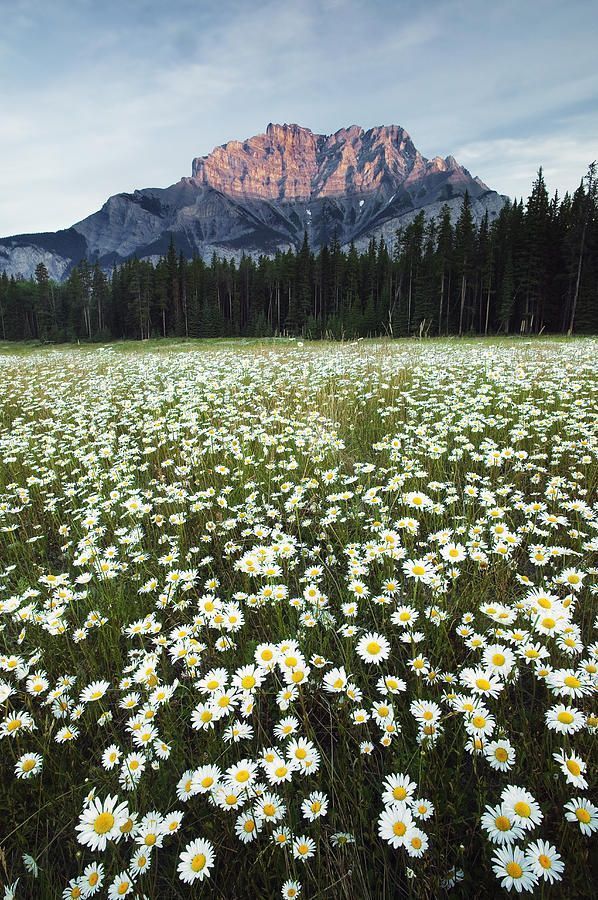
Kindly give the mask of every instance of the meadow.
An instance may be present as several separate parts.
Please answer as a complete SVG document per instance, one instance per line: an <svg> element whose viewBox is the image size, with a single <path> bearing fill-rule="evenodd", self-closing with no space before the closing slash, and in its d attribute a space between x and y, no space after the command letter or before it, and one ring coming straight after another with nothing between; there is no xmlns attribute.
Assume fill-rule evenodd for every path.
<svg viewBox="0 0 598 900"><path fill-rule="evenodd" d="M530 340L365 341L349 344L272 341L161 342L87 347L0 347L0 876L4 898L310 898L359 900L486 896L589 897L594 883L598 810L595 802L598 551L596 339Z"/></svg>

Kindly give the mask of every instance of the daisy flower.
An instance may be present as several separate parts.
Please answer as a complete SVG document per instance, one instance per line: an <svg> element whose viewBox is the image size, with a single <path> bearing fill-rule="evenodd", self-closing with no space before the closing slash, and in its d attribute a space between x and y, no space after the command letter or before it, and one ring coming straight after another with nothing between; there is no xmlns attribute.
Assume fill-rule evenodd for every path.
<svg viewBox="0 0 598 900"><path fill-rule="evenodd" d="M539 805L531 793L523 788L513 785L509 785L503 791L501 797L504 808L509 815L513 817L515 823L519 825L525 830L531 829L542 821L543 815Z"/></svg>
<svg viewBox="0 0 598 900"><path fill-rule="evenodd" d="M386 638L379 634L374 632L367 632L359 641L356 648L356 652L364 662L377 665L388 658L390 654L390 644Z"/></svg>
<svg viewBox="0 0 598 900"><path fill-rule="evenodd" d="M551 672L546 679L546 683L554 694L574 698L580 697L591 692L592 688L591 682L585 673L577 673L569 669L558 669Z"/></svg>
<svg viewBox="0 0 598 900"><path fill-rule="evenodd" d="M511 769L515 761L515 749L507 739L500 739L486 744L483 751L486 758L492 768L501 771L507 771Z"/></svg>
<svg viewBox="0 0 598 900"><path fill-rule="evenodd" d="M308 836L303 835L293 839L292 846L293 857L304 862L315 855L316 845L314 841Z"/></svg>
<svg viewBox="0 0 598 900"><path fill-rule="evenodd" d="M503 888L509 891L514 890L518 893L531 890L538 881L532 865L518 846L497 849L492 859L492 867Z"/></svg>
<svg viewBox="0 0 598 900"><path fill-rule="evenodd" d="M422 830L415 826L413 826L409 831L405 841L404 846L409 856L414 858L418 858L424 855L428 847L429 841L427 836Z"/></svg>
<svg viewBox="0 0 598 900"><path fill-rule="evenodd" d="M104 868L103 864L93 863L86 866L80 880L81 896L85 898L91 897L96 894L103 884L104 876Z"/></svg>
<svg viewBox="0 0 598 900"><path fill-rule="evenodd" d="M422 798L410 799L410 806L413 816L421 821L425 821L433 815L435 810L433 804L428 799Z"/></svg>
<svg viewBox="0 0 598 900"><path fill-rule="evenodd" d="M254 812L255 816L273 823L283 818L286 812L286 805L277 794L265 791L262 795L256 802L254 806Z"/></svg>
<svg viewBox="0 0 598 900"><path fill-rule="evenodd" d="M244 759L239 762L230 766L225 773L225 784L229 785L233 785L237 788L241 788L248 789L255 780L258 769L258 764L248 759Z"/></svg>
<svg viewBox="0 0 598 900"><path fill-rule="evenodd" d="M301 810L304 818L311 822L319 818L326 816L328 809L328 800L326 794L319 792L313 792L301 803Z"/></svg>
<svg viewBox="0 0 598 900"><path fill-rule="evenodd" d="M504 685L497 675L489 669L479 669L465 668L461 673L460 678L461 682L471 690L480 695L496 698L503 689Z"/></svg>
<svg viewBox="0 0 598 900"><path fill-rule="evenodd" d="M105 769L109 770L115 767L120 761L122 755L120 749L114 744L111 745L105 749L102 755L102 764Z"/></svg>
<svg viewBox="0 0 598 900"><path fill-rule="evenodd" d="M385 806L395 806L402 803L408 803L413 796L417 788L416 783L410 780L408 775L399 773L386 776L383 786L382 800Z"/></svg>
<svg viewBox="0 0 598 900"><path fill-rule="evenodd" d="M116 875L111 884L108 891L108 896L109 900L117 900L130 894L135 888L133 876L128 871L124 871Z"/></svg>
<svg viewBox="0 0 598 900"><path fill-rule="evenodd" d="M109 681L95 681L89 684L80 694L80 702L87 703L99 700L103 697L110 686Z"/></svg>
<svg viewBox="0 0 598 900"><path fill-rule="evenodd" d="M132 875L135 876L142 874L150 869L152 860L151 853L151 848L145 847L137 849L132 855L129 867Z"/></svg>
<svg viewBox="0 0 598 900"><path fill-rule="evenodd" d="M584 727L586 719L583 713L575 707L571 707L561 704L552 707L545 713L545 717L548 728L562 734L572 734L580 730Z"/></svg>
<svg viewBox="0 0 598 900"><path fill-rule="evenodd" d="M235 826L235 832L238 838L245 844L253 841L257 838L258 834L261 829L263 820L255 816L251 812L247 812L241 814L237 819Z"/></svg>
<svg viewBox="0 0 598 900"><path fill-rule="evenodd" d="M410 836L413 825L412 815L408 806L404 803L396 803L396 804L383 810L378 819L378 833L381 838L386 841L394 848L405 846Z"/></svg>
<svg viewBox="0 0 598 900"><path fill-rule="evenodd" d="M566 820L578 824L583 835L590 836L593 832L598 830L598 808L584 797L579 796L574 798L565 805L565 816Z"/></svg>
<svg viewBox="0 0 598 900"><path fill-rule="evenodd" d="M526 859L531 865L533 872L538 879L542 879L551 883L562 880L562 873L565 867L561 857L554 846L543 840L538 840L529 844L526 849L525 854Z"/></svg>
<svg viewBox="0 0 598 900"><path fill-rule="evenodd" d="M553 753L553 757L559 764L563 773L565 774L567 782L573 784L576 788L583 789L587 788L588 784L584 776L587 767L585 761L572 750L567 753L562 748L559 752Z"/></svg>
<svg viewBox="0 0 598 900"><path fill-rule="evenodd" d="M118 803L118 796L109 796L102 802L98 798L94 798L81 815L75 830L79 833L77 837L78 841L85 846L89 846L92 851L104 851L108 841L114 841L119 839L121 834L120 828L126 821L128 817L128 810L126 802Z"/></svg>
<svg viewBox="0 0 598 900"><path fill-rule="evenodd" d="M180 880L186 883L190 884L210 876L210 870L214 864L214 848L210 841L201 838L197 838L186 845L185 850L179 855L178 871Z"/></svg>
<svg viewBox="0 0 598 900"><path fill-rule="evenodd" d="M191 779L191 784L188 792L188 796L192 796L195 792L205 794L211 792L219 785L222 774L221 770L216 766L208 764L189 772Z"/></svg>
<svg viewBox="0 0 598 900"><path fill-rule="evenodd" d="M481 818L481 824L483 829L487 832L489 840L495 844L501 845L506 844L508 845L522 838L524 834L524 828L515 822L515 818L506 809L503 803L495 807L486 806Z"/></svg>
<svg viewBox="0 0 598 900"><path fill-rule="evenodd" d="M41 755L37 753L24 753L17 761L15 765L15 773L17 778L22 779L26 779L35 776L42 770L43 760Z"/></svg>

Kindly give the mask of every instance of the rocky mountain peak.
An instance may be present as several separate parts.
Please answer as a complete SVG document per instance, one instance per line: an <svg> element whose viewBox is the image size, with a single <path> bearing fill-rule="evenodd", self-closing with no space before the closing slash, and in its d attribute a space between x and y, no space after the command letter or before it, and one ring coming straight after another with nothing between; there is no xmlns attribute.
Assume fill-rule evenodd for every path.
<svg viewBox="0 0 598 900"><path fill-rule="evenodd" d="M111 196L99 211L61 232L35 235L17 235L0 239L0 272L32 276L38 262L43 261L53 278L64 278L79 259L96 259L107 270L132 256L155 259L167 252L171 238L182 253L210 258L213 252L238 258L243 254L267 254L301 245L305 231L314 250L335 238L342 246L354 241L358 247L366 246L372 237L382 237L391 244L397 231L421 211L428 217L438 216L446 203L453 217L458 215L465 192L469 192L474 218L497 215L506 200L457 163L453 156L426 159L417 149L406 129L394 124L365 129L355 124L324 135L297 124L270 123L264 132L242 140L232 140L193 160L192 174L163 189L149 188Z"/></svg>
<svg viewBox="0 0 598 900"><path fill-rule="evenodd" d="M214 149L209 155L193 159L192 175L199 183L213 188L229 196L259 199L302 201L351 194L365 194L381 190L385 195L414 172L419 172L426 162L416 149L409 134L401 127L395 125L375 127L365 131L361 126L353 125L329 135L315 134L310 129L294 124L279 124L269 123L265 133L254 136L243 142L231 141Z"/></svg>

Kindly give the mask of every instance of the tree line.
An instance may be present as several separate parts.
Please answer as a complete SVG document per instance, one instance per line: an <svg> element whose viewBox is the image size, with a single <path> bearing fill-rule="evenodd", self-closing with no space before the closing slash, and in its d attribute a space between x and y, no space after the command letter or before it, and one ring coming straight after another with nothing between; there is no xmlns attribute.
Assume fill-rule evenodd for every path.
<svg viewBox="0 0 598 900"><path fill-rule="evenodd" d="M0 337L4 340L101 341L169 336L192 337L298 335L335 338L381 335L385 336L598 332L598 192L596 163L592 163L574 194L550 198L540 168L527 201L508 202L491 223L487 214L476 227L467 193L455 223L446 205L436 219L426 220L423 211L395 233L392 244L372 238L366 251L359 253L353 243L345 251L336 239L313 253L306 233L301 248L258 258L243 255L239 262L214 255L209 263L198 257L186 259L171 240L169 250L157 263L131 258L108 274L95 262L81 261L62 284L52 281L41 262L31 280L0 275Z"/></svg>

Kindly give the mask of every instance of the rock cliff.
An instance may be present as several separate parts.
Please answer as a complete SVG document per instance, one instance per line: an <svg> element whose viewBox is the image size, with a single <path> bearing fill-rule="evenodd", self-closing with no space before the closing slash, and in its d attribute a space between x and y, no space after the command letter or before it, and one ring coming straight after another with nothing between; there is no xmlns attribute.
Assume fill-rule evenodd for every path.
<svg viewBox="0 0 598 900"><path fill-rule="evenodd" d="M451 156L424 159L403 127L392 125L365 129L354 125L329 135L317 134L296 124L269 124L265 132L243 141L231 141L192 162L192 176L163 189L146 189L115 195L98 211L65 231L35 235L19 235L0 239L0 271L31 276L38 262L45 261L51 276L61 280L82 257L98 261L107 269L131 256L156 257L166 252L171 236L179 250L189 256L196 253L208 259L213 252L227 256L269 254L300 245L306 230L314 250L336 237L342 245L354 241L361 247L374 235L391 240L397 228L423 210L427 216L437 215L445 202L456 217L466 190L470 195L474 217L479 220L487 210L491 219L497 215L506 199L475 178Z"/></svg>

